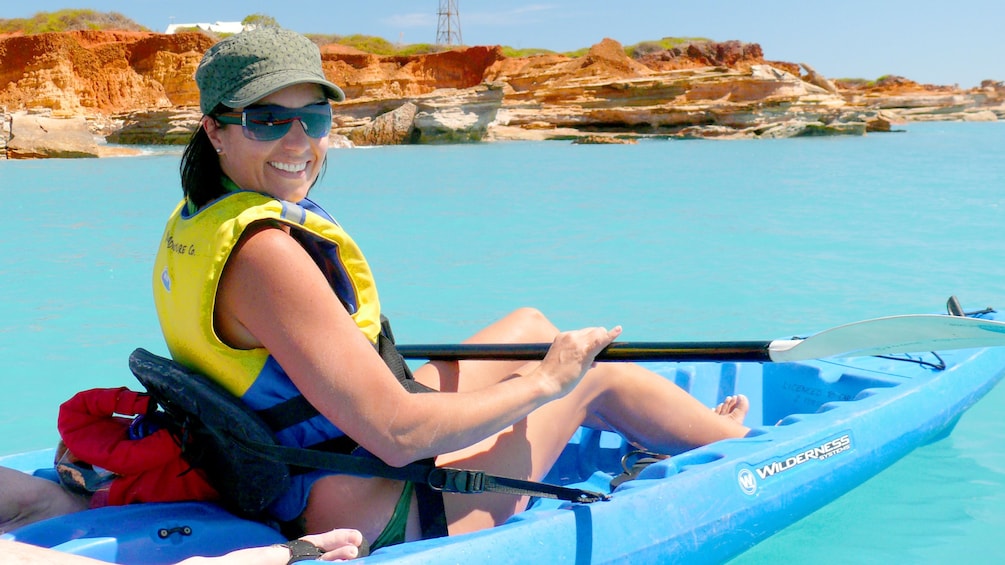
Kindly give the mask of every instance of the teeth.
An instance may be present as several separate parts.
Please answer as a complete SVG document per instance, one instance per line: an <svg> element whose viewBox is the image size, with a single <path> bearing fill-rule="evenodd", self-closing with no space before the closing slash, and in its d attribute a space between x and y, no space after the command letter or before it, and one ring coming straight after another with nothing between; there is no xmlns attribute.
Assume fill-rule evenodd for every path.
<svg viewBox="0 0 1005 565"><path fill-rule="evenodd" d="M270 162L270 165L280 170L293 173L300 172L306 169L306 162L295 163Z"/></svg>

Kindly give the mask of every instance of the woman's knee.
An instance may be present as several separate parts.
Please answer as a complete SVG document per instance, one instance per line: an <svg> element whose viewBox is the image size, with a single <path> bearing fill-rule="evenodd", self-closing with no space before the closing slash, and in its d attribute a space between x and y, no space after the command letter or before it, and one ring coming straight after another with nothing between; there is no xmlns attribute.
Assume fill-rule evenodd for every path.
<svg viewBox="0 0 1005 565"><path fill-rule="evenodd" d="M552 339L558 332L557 327L538 309L531 307L521 307L508 314L504 320L512 327L517 329L524 335L533 340Z"/></svg>
<svg viewBox="0 0 1005 565"><path fill-rule="evenodd" d="M539 309L532 307L520 307L509 313L507 317L516 319L531 324L550 324L550 322L544 314Z"/></svg>

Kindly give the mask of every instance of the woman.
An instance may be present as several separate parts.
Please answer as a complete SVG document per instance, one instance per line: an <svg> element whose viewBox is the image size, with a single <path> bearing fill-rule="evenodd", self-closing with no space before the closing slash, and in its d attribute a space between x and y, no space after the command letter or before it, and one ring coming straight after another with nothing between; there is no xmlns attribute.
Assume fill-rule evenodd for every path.
<svg viewBox="0 0 1005 565"><path fill-rule="evenodd" d="M204 117L182 160L182 179L185 199L170 218L155 265L155 300L169 349L176 360L214 378L256 410L274 411L303 398L322 415L281 429L276 435L281 443L304 446L350 439L362 449L395 467L430 457L439 465L478 469L506 476L540 481L580 425L619 432L646 449L670 454L718 440L745 436L746 399L740 395L711 410L663 378L632 364L593 364L595 355L620 335L622 329L589 328L562 333L535 309L517 310L472 336L468 342L553 342L545 360L533 363L486 361L435 362L420 367L413 378L433 393L409 394L382 358L380 307L370 270L355 244L321 209L305 198L324 168L330 124L330 100L341 101L344 94L323 75L318 49L301 35L270 27L229 36L208 50L196 74ZM270 508L273 516L309 533L350 526L360 530L374 549L422 536L416 486L388 480L316 472L296 477L294 487ZM442 502L450 535L496 526L526 506L526 498L492 494L444 494Z"/></svg>

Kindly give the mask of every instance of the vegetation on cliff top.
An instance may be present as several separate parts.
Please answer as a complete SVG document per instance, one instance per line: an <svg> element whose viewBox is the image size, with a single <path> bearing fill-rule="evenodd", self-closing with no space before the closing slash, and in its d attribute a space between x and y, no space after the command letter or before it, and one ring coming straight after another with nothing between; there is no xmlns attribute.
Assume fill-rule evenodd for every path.
<svg viewBox="0 0 1005 565"><path fill-rule="evenodd" d="M404 56L434 53L444 48L433 44L410 44L404 45L391 43L384 38L359 34L355 34L344 36L329 34L308 34L306 36L320 46L331 44L337 44L353 48L364 52L382 56Z"/></svg>
<svg viewBox="0 0 1005 565"><path fill-rule="evenodd" d="M150 31L121 14L116 12L103 13L88 9L65 9L55 12L39 12L29 18L0 19L0 33L10 33L21 32L27 35L40 33L82 30L105 30Z"/></svg>
<svg viewBox="0 0 1005 565"><path fill-rule="evenodd" d="M117 12L103 13L88 9L65 9L55 12L39 12L30 18L0 19L0 33L13 33L20 32L28 35L40 33L80 30L108 30L151 31ZM386 56L406 56L434 53L445 48L430 43L408 44L395 44L380 37L356 34L342 36L331 34L304 34L319 45L335 43L377 55ZM656 41L647 41L624 48L629 56L641 55L658 50L664 50L694 42L710 41L703 38L680 38L669 37ZM556 54L548 49L530 48L518 49L502 45L503 53L508 57L524 57L542 54ZM246 25L281 25L273 16L257 13L246 16L241 22ZM582 56L589 50L588 46L578 50L561 54L573 57ZM190 30L220 38L215 34L195 28Z"/></svg>
<svg viewBox="0 0 1005 565"><path fill-rule="evenodd" d="M78 30L105 30L150 31L122 14L115 12L103 13L88 9L65 9L54 12L39 12L29 18L0 19L0 33L23 33L27 35L50 32L58 32ZM357 34L345 35L323 34L305 34L320 46L334 43L381 56L407 56L433 53L443 50L443 46L425 43L413 44L396 44L380 37ZM690 44L698 44L710 42L708 38L688 37L665 37L659 40L644 41L634 45L625 46L625 52L629 57L638 58L658 52L685 48ZM543 54L560 54L572 57L584 56L589 50L589 46L571 52L557 53L548 49L529 48L517 49L502 45L503 54L508 57L525 57ZM256 12L245 17L241 22L246 25L281 25L274 17ZM193 27L192 31L202 33L217 40L224 36ZM858 81L863 79L843 79L849 82Z"/></svg>

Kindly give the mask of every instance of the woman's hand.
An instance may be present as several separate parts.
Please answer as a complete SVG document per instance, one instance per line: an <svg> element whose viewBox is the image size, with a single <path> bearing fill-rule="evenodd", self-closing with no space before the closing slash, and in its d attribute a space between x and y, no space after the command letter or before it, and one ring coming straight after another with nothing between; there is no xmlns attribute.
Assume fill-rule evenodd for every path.
<svg viewBox="0 0 1005 565"><path fill-rule="evenodd" d="M321 533L302 536L300 539L311 543L324 552L317 560L324 561L344 561L368 555L368 549L360 532L354 529L335 529ZM285 546L277 544L269 546L239 549L218 557L192 557L178 563L177 565L281 565L291 559L290 550ZM57 563L47 559L44 563ZM67 560L67 564L79 562ZM36 563L27 561L24 563Z"/></svg>
<svg viewBox="0 0 1005 565"><path fill-rule="evenodd" d="M537 371L539 377L543 379L546 386L550 383L554 390L555 398L564 396L576 387L587 371L593 366L596 355L618 337L622 331L621 325L608 330L602 327L595 327L559 333L554 340L548 352Z"/></svg>
<svg viewBox="0 0 1005 565"><path fill-rule="evenodd" d="M335 561L346 560L368 555L369 551L365 546L362 534L354 529L336 529L320 534L305 535L301 539L312 543L326 552L318 559L322 561Z"/></svg>

